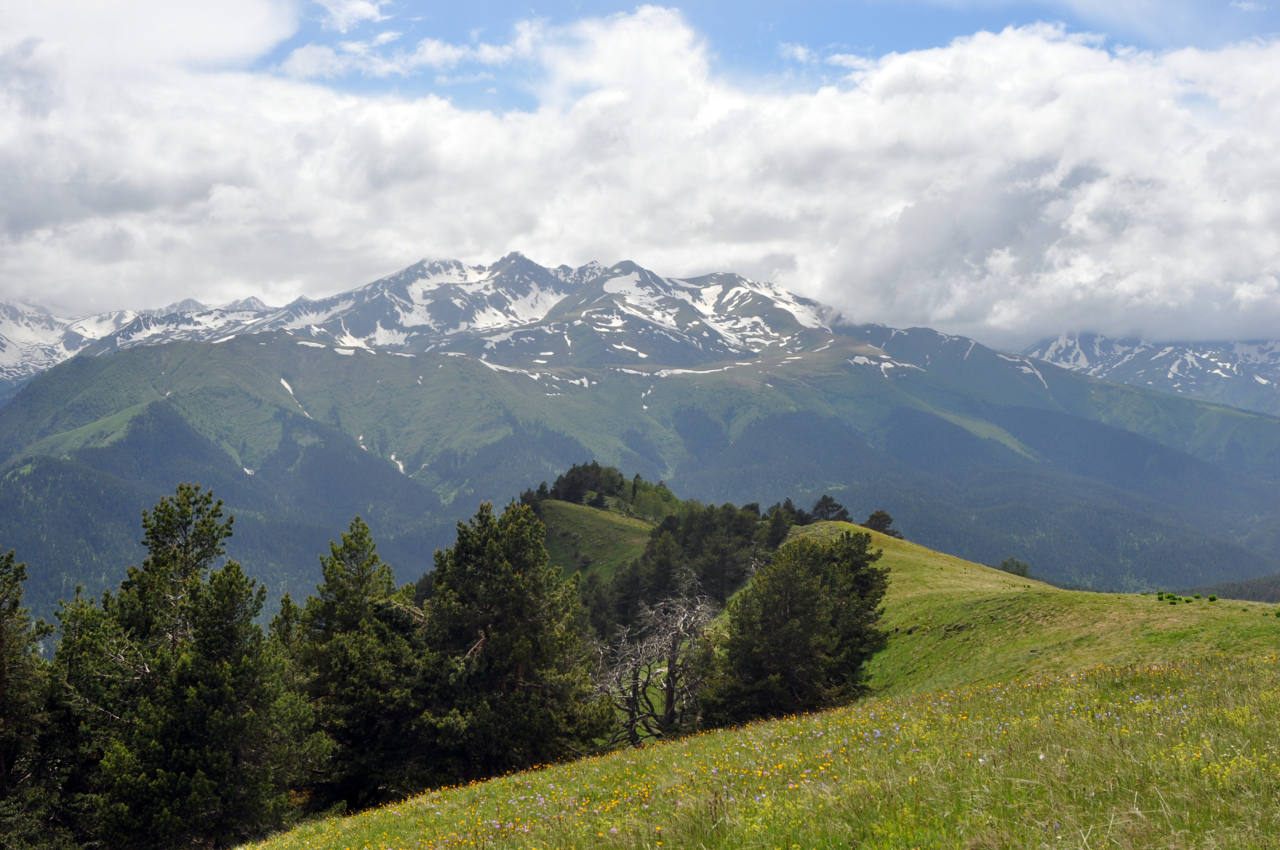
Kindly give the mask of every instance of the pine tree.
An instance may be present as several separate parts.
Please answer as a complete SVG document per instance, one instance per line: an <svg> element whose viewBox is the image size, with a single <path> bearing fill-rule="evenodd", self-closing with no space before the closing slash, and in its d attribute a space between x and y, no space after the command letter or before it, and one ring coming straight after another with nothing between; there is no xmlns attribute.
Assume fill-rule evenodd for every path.
<svg viewBox="0 0 1280 850"><path fill-rule="evenodd" d="M58 764L58 819L81 843L116 847L225 846L282 824L286 811L286 792L293 776L315 758L316 739L306 736L310 713L298 695L287 692L280 662L255 620L263 605L264 591L233 561L213 571L233 522L222 517L221 504L197 486L185 484L143 516L147 554L141 567L131 568L117 595L104 594L101 606L80 596L60 608L61 640L53 665L56 682L50 692L51 762Z"/></svg>
<svg viewBox="0 0 1280 850"><path fill-rule="evenodd" d="M23 605L23 585L26 579L26 565L15 561L15 554L12 550L0 556L0 798L7 796L23 781L21 763L30 756L30 745L35 736L35 719L38 713L44 681L44 669L36 650L37 642L45 634L31 619L28 611Z"/></svg>
<svg viewBox="0 0 1280 850"><path fill-rule="evenodd" d="M104 601L120 624L142 648L154 652L172 651L190 634L191 624L189 607L193 588L203 580L218 558L225 553L225 541L232 535L233 517L223 519L222 502L196 484L182 483L173 496L162 498L151 512L144 511L142 521L147 556L140 567L130 567L118 594L110 602Z"/></svg>
<svg viewBox="0 0 1280 850"><path fill-rule="evenodd" d="M867 528L897 538L902 538L902 534L897 530L892 528L893 519L886 511L878 509L869 515L867 519L862 525Z"/></svg>
<svg viewBox="0 0 1280 850"><path fill-rule="evenodd" d="M285 692L280 659L269 651L262 629L254 621L264 604L265 593L234 561L193 586L189 603L190 635L155 690L135 707L128 732L106 752L102 767L108 803L104 812L104 832L114 846L154 847L205 843L228 847L282 823L287 811L287 786L315 754L320 742L306 737L311 715L299 698Z"/></svg>
<svg viewBox="0 0 1280 850"><path fill-rule="evenodd" d="M428 605L427 627L431 648L441 656L447 688L441 694L431 719L441 745L460 776L482 776L580 754L590 750L609 722L608 704L594 696L582 633L584 619L574 584L564 582L550 563L544 544L545 529L528 507L513 504L498 518L486 502L469 523L459 523L455 546L435 554L435 591Z"/></svg>
<svg viewBox="0 0 1280 850"><path fill-rule="evenodd" d="M51 631L42 623L33 622L23 604L23 586L26 579L26 564L15 561L15 553L10 551L0 556L0 837L0 845L8 848L57 846L62 836L51 831L49 822L56 807L56 789L50 787L49 760L40 743L47 737L48 722L45 713L45 696L48 683L48 666L37 654L38 642Z"/></svg>
<svg viewBox="0 0 1280 850"><path fill-rule="evenodd" d="M837 521L851 522L851 518L847 509L828 494L824 494L815 503L810 514L814 520Z"/></svg>
<svg viewBox="0 0 1280 850"><path fill-rule="evenodd" d="M103 744L97 782L101 838L116 847L146 847L200 844L227 846L281 824L287 812L287 789L292 779L316 757L320 741L306 735L311 715L299 696L286 691L282 665L256 621L266 593L234 560L213 571L213 562L223 554L234 520L222 517L222 503L196 485L184 484L143 516L147 556L140 568L131 568L117 595L104 595L102 620L89 606L74 613L89 630L82 631L76 682L79 712L119 718L113 723L98 719L112 733Z"/></svg>
<svg viewBox="0 0 1280 850"><path fill-rule="evenodd" d="M85 598L78 586L74 598L61 604L56 614L59 624L59 643L53 661L47 707L49 729L41 748L45 758L54 768L50 786L56 795L54 824L74 837L76 845L96 844L101 842L102 780L100 766L104 751L123 735L130 721L129 713L148 665L114 619L93 598Z"/></svg>
<svg viewBox="0 0 1280 850"><path fill-rule="evenodd" d="M879 605L887 585L887 571L873 566L881 552L871 550L868 534L847 535L826 544L803 538L784 545L729 606L725 653L712 692L707 699L707 714L713 723L725 723L837 705L855 697L861 689L866 661L885 644L885 635L878 628Z"/></svg>
<svg viewBox="0 0 1280 850"><path fill-rule="evenodd" d="M413 586L397 589L391 567L380 559L368 525L357 516L322 561L323 582L298 615L296 605L283 608L272 629L283 642L291 642L297 673L316 709L316 726L333 744L330 762L312 789L318 807L340 802L352 810L417 790L440 776L419 718L425 704L424 686L431 656L422 650L421 613L412 603Z"/></svg>

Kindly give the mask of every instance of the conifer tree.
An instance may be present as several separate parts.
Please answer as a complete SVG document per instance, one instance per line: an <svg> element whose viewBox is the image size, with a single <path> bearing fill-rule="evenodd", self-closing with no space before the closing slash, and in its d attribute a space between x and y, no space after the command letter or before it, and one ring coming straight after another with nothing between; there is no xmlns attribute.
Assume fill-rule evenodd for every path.
<svg viewBox="0 0 1280 850"><path fill-rule="evenodd" d="M94 599L84 597L79 586L72 600L63 602L56 614L59 621L59 643L53 661L47 707L49 726L41 751L47 763L54 766L50 790L56 796L53 808L56 827L70 834L78 845L100 843L101 835L102 783L100 765L104 751L123 734L130 720L129 709L147 670L146 662L112 617Z"/></svg>
<svg viewBox="0 0 1280 850"><path fill-rule="evenodd" d="M435 554L435 591L428 604L427 627L431 648L440 655L447 688L430 717L441 746L459 776L482 776L587 752L607 727L610 713L604 699L595 698L582 633L584 619L574 584L564 582L549 560L544 543L545 530L529 507L513 504L498 518L486 502L469 523L459 523L455 546Z"/></svg>
<svg viewBox="0 0 1280 850"><path fill-rule="evenodd" d="M47 724L44 709L48 665L37 654L38 641L50 632L43 623L33 622L23 604L23 585L26 579L26 564L15 561L15 552L0 554L0 837L0 845L7 848L54 846L59 843L51 832L49 823L55 803L49 786L48 765L40 746Z"/></svg>
<svg viewBox="0 0 1280 850"><path fill-rule="evenodd" d="M104 593L101 606L79 596L60 608L61 640L55 659L49 710L56 751L48 756L58 766L59 819L81 843L123 847L197 845L224 846L281 824L286 811L284 795L294 774L313 758L316 740L305 735L310 719L304 702L286 690L279 663L254 620L263 605L264 592L234 561L212 570L231 532L232 518L222 519L221 503L195 485L184 484L142 516L148 554L140 567L131 567L117 594Z"/></svg>
<svg viewBox="0 0 1280 850"><path fill-rule="evenodd" d="M106 750L102 766L105 800L103 833L115 847L146 847L208 844L224 848L281 824L287 812L287 787L317 753L321 742L307 736L311 713L299 697L285 692L280 659L270 652L262 629L254 621L264 602L266 592L233 561L192 586L186 605L190 632L155 688L134 707L126 733Z"/></svg>
<svg viewBox="0 0 1280 850"><path fill-rule="evenodd" d="M37 640L45 634L32 622L27 609L23 605L23 585L26 579L26 564L15 562L15 554L12 550L0 556L0 798L5 797L17 787L22 779L21 763L30 756L30 744L34 740L35 720L41 700L44 674L43 666L36 652Z"/></svg>
<svg viewBox="0 0 1280 850"><path fill-rule="evenodd" d="M893 519L886 511L878 509L869 515L867 519L862 525L867 528L897 538L902 538L903 535L897 530L892 527Z"/></svg>
<svg viewBox="0 0 1280 850"><path fill-rule="evenodd" d="M396 588L391 567L380 559L368 525L357 516L322 560L323 582L299 614L293 603L282 610L272 627L278 638L291 642L297 673L316 709L316 726L333 743L332 757L313 789L317 806L342 803L352 810L417 790L439 775L419 717L425 705L424 687L430 659L421 646L421 612L412 605L412 586Z"/></svg>
<svg viewBox="0 0 1280 850"><path fill-rule="evenodd" d="M707 714L712 723L725 723L837 705L855 697L862 687L865 662L885 644L885 634L877 628L879 605L887 585L887 571L873 566L881 552L871 550L868 534L845 535L826 544L803 538L784 545L728 607L728 630L723 660L707 702Z"/></svg>
<svg viewBox="0 0 1280 850"><path fill-rule="evenodd" d="M140 567L130 567L118 595L111 600L110 609L120 624L140 646L154 652L171 651L191 633L190 605L193 589L205 578L217 559L225 553L225 541L232 535L233 517L223 518L222 502L196 484L182 483L173 496L162 498L150 512L144 511L142 521L147 556Z"/></svg>
<svg viewBox="0 0 1280 850"><path fill-rule="evenodd" d="M828 494L824 494L815 503L811 511L811 516L815 520L851 522L851 517L847 509Z"/></svg>

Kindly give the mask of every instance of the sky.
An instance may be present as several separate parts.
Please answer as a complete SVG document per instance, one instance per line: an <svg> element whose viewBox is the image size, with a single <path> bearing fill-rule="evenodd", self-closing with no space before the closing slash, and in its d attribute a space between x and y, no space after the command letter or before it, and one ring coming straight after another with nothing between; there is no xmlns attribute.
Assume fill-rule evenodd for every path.
<svg viewBox="0 0 1280 850"><path fill-rule="evenodd" d="M725 270L769 280L832 306L849 321L932 327L1008 348L1071 329L1170 340L1280 337L1280 0L848 0L637 5L584 2L408 2L404 0L41 0L0 0L0 301L33 302L70 317L116 308L158 307L188 297L215 304L253 295L273 304L351 289L427 257L487 263L516 250L545 265L632 260L663 275L682 277Z"/></svg>

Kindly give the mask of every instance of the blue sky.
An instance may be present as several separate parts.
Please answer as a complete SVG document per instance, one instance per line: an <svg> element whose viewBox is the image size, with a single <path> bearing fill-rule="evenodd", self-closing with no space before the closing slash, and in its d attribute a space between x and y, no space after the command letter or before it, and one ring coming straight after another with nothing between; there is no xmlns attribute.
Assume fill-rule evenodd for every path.
<svg viewBox="0 0 1280 850"><path fill-rule="evenodd" d="M869 57L941 47L973 33L1046 22L1062 24L1068 32L1102 35L1109 49L1167 50L1185 47L1214 48L1243 40L1269 38L1280 31L1280 10L1261 0L1141 0L1034 2L995 0L839 0L792 2L690 0L671 4L706 41L715 72L731 77L755 79L774 85L820 84L840 77L823 60L837 54ZM331 0L324 7L317 2L303 7L297 32L258 60L259 69L278 67L295 50L306 45L364 42L396 36L379 48L386 53L404 52L425 38L456 45L507 43L522 23L537 22L556 28L584 18L630 13L636 4L587 2L536 2L413 3L402 0ZM330 86L363 92L391 91L407 95L437 93L480 108L533 107L520 65L473 67L463 63L443 73L420 69L412 73L379 75L355 70L327 78ZM807 62L796 61L805 51Z"/></svg>
<svg viewBox="0 0 1280 850"><path fill-rule="evenodd" d="M963 0L635 5L576 3L408 3L401 0L0 0L0 301L30 300L71 316L118 307L155 307L188 297L216 304L252 295L274 303L346 290L431 256L486 264L515 249L546 265L632 260L672 277L728 270L775 282L830 305L851 320L928 326L1011 347L1069 329L1177 340L1274 337L1280 320L1280 15L1267 0L1059 0L1039 3Z"/></svg>

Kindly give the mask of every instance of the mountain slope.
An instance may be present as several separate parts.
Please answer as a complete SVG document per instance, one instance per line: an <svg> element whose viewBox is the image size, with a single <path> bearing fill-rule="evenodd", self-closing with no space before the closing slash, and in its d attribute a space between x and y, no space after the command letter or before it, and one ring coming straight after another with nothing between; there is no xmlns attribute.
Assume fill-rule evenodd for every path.
<svg viewBox="0 0 1280 850"><path fill-rule="evenodd" d="M1120 847L1269 846L1280 816L1262 801L1280 793L1275 767L1280 719L1274 708L1280 673L1274 652L1280 621L1263 605L1200 601L1171 605L1152 596L1104 595L1059 590L876 534L891 574L883 619L891 630L888 648L873 660L875 696L841 709L720 731L426 794L358 816L318 820L255 846L264 850L354 846L619 847L925 847L1092 846L1103 841ZM806 528L805 533L839 533L840 525Z"/></svg>
<svg viewBox="0 0 1280 850"><path fill-rule="evenodd" d="M586 574L595 573L608 580L618 567L639 557L643 552L655 524L636 517L627 516L617 512L553 499L539 501L538 513L546 528L546 544L552 564L561 568L568 574L579 572Z"/></svg>
<svg viewBox="0 0 1280 850"><path fill-rule="evenodd" d="M431 564L431 551L482 500L507 501L529 485L593 457L705 501L776 501L790 495L804 505L828 491L860 515L884 507L911 538L991 563L1015 555L1055 581L1109 588L1184 587L1280 571L1272 486L1278 474L1276 420L1093 381L1059 370L1023 371L1023 365L974 346L967 360L945 356L957 344L931 334L915 341L916 351L873 349L858 333L835 330L815 349L695 367L501 367L481 357L451 352L406 356L330 346L282 333L238 337L227 342L135 347L107 357L77 357L31 382L0 417L0 527L32 569L31 600L40 612L82 574L91 593L110 585L136 555L136 545L103 546L91 536L55 525L62 499L115 487L130 504L122 514L85 504L96 534L120 541L137 539L136 517L183 479L200 479L247 519L279 516L294 529L278 539L299 541L290 554L232 551L250 567L285 576L271 585L305 594L317 580L315 556L355 513L366 517L402 581L412 580ZM64 496L20 471L32 466L57 469ZM1252 460L1247 474L1231 452ZM1133 422L1128 430L1098 419Z"/></svg>
<svg viewBox="0 0 1280 850"><path fill-rule="evenodd" d="M134 319L136 314L128 311L111 312L78 320L55 317L44 309L27 305L0 303L0 406L6 403L26 381L81 351L93 340L114 332Z"/></svg>

